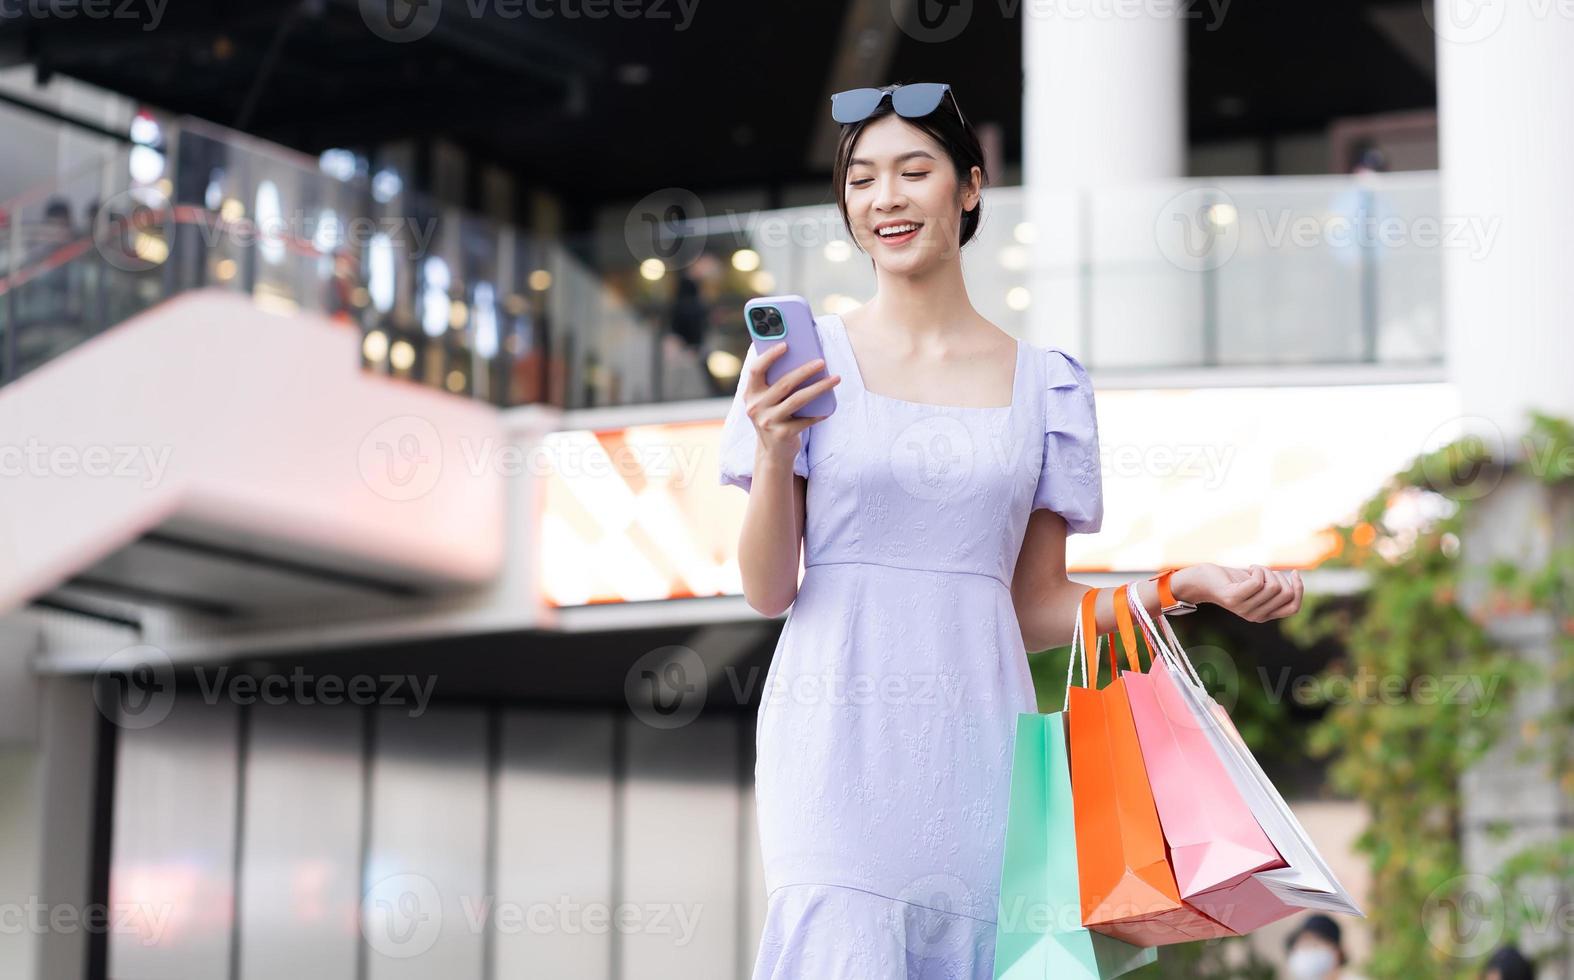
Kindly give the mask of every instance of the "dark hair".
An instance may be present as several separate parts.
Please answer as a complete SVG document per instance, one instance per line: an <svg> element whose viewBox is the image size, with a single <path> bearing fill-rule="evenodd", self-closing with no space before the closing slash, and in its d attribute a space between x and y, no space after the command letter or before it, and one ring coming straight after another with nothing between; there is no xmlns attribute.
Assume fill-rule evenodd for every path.
<svg viewBox="0 0 1574 980"><path fill-rule="evenodd" d="M962 119L954 97L954 90L948 90L935 110L926 116L914 119L902 117L904 121L926 133L940 144L953 163L960 184L967 184L973 166L979 167L981 176L980 188L988 183L988 172L985 166L981 144L973 127ZM891 100L886 97L867 119L842 126L836 151L832 177L837 203L850 237L856 245L846 203L846 180L853 149L864 128L877 120L895 113ZM958 246L967 244L976 232L981 220L982 200L973 209L962 213Z"/></svg>
<svg viewBox="0 0 1574 980"><path fill-rule="evenodd" d="M1511 946L1499 947L1487 963L1483 971L1497 970L1502 980L1534 980L1534 968L1527 958L1515 947Z"/></svg>
<svg viewBox="0 0 1574 980"><path fill-rule="evenodd" d="M1286 939L1285 946L1288 951L1302 935L1309 933L1323 939L1336 948L1340 966L1347 964L1347 958L1342 942L1342 932L1336 921L1329 916L1319 913L1315 913L1306 917Z"/></svg>
<svg viewBox="0 0 1574 980"><path fill-rule="evenodd" d="M1387 161L1386 156L1374 141L1368 139L1363 139L1354 145L1350 153L1348 169L1352 171L1358 167L1364 166L1376 171L1387 171Z"/></svg>

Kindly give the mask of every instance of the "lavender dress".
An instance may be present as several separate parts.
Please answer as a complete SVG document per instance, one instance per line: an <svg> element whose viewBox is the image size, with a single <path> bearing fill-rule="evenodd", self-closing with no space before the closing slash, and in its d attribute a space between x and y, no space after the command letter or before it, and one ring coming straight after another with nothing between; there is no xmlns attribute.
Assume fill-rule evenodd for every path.
<svg viewBox="0 0 1574 980"><path fill-rule="evenodd" d="M1009 586L1031 509L1048 508L1062 515L1073 532L1097 532L1103 516L1094 396L1082 364L1065 352L1020 341L1010 406L970 408L912 402L866 391L841 317L827 314L815 320L830 373L841 374L835 414L807 430L793 469L807 478L805 574L768 669L757 725L756 796L768 907L753 980L988 980L992 976L996 911L1016 715L1038 709ZM726 419L721 444L720 482L750 488L756 439L739 388Z"/></svg>

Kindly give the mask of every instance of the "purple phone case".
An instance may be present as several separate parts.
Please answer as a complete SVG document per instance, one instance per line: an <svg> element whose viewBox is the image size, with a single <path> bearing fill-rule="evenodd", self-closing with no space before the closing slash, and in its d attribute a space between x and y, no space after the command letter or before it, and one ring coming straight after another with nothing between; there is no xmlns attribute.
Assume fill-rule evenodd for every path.
<svg viewBox="0 0 1574 980"><path fill-rule="evenodd" d="M773 345L785 341L789 349L766 371L767 381L773 384L783 375L807 362L825 357L810 306L800 295L788 295L752 298L746 305L744 313L755 351L762 354ZM751 313L756 307L776 307L780 312L786 328L785 336L761 338L755 332ZM834 413L836 406L834 390L829 390L816 397L794 413L794 417L828 416ZM805 386L828 376L823 368L804 382Z"/></svg>

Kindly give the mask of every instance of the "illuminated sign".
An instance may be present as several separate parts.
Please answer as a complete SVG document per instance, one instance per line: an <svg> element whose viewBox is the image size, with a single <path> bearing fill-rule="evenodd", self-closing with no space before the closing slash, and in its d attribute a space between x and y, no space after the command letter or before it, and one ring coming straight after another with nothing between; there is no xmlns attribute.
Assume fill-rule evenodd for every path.
<svg viewBox="0 0 1574 980"><path fill-rule="evenodd" d="M1460 415L1455 387L1437 383L1309 387L1112 390L1097 393L1105 509L1100 533L1070 536L1067 548L1071 572L1135 572L1206 561L1312 568L1330 554L1329 524L1344 521L1394 473L1437 442ZM719 485L716 466L721 420L554 432L544 448L551 463L539 531L541 578L546 603L557 606L739 594L741 590L736 545L748 495L737 487Z"/></svg>

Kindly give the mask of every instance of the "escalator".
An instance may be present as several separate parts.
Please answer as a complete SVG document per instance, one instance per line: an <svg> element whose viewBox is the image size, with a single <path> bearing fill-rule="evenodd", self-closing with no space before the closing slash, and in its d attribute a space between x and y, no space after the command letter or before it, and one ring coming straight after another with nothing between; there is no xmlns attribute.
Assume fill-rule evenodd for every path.
<svg viewBox="0 0 1574 980"><path fill-rule="evenodd" d="M365 340L353 318L359 257L328 242L265 226L249 203L257 186L285 187L288 200L343 219L366 191L327 180L309 161L193 133L172 134L162 146L126 146L76 173L0 205L0 608L0 614L30 602L74 605L109 601L234 622L313 610L375 612L410 598L476 590L495 579L503 565L508 535L506 485L483 455L503 445L501 415L492 404L363 368ZM181 166L195 156L205 161L198 172Z"/></svg>

